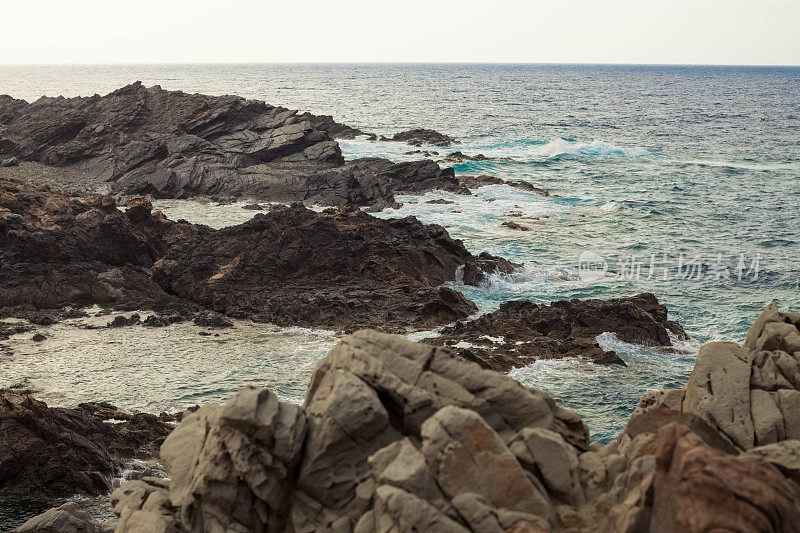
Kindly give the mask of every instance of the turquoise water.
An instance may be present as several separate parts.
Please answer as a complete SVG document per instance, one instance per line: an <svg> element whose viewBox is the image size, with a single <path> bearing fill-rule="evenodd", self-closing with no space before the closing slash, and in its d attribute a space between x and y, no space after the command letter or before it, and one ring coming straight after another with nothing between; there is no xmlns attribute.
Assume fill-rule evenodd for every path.
<svg viewBox="0 0 800 533"><path fill-rule="evenodd" d="M483 187L469 197L434 191L421 197L400 197L403 208L377 213L384 218L411 215L443 225L473 252L486 250L527 264L513 279L495 277L492 283L480 288L457 286L486 313L510 299L527 298L541 303L564 298L617 297L651 290L693 337L683 345L689 355L665 354L622 343L607 334L599 339L629 362L628 368L607 368L576 360L540 362L510 373L519 381L547 391L585 417L594 439L606 442L617 435L641 395L648 390L683 385L692 367L694 354L700 343L721 338L739 341L765 304L774 298L782 308L800 308L800 68L588 66L566 65L249 65L131 66L103 67L0 67L0 92L32 100L40 95L104 93L140 78L147 85L213 94L232 93L312 112L333 114L339 121L384 135L412 127L431 127L460 139L454 150L504 159L455 165L459 174L487 174L534 183L559 197L546 198L504 186ZM301 401L312 365L336 340L327 333L302 331L288 335L267 326L241 325L221 341L200 337L189 327L175 326L157 334L139 328L113 334L56 325L42 346L17 338L17 355L2 362L4 382L28 378L52 402L68 404L84 399L107 399L125 407L156 411L227 398L246 382L274 387L286 400ZM241 222L254 215L237 204L226 206L164 200L156 203L167 215L222 227ZM340 142L346 158L377 155L399 160L412 158L407 145L359 140ZM606 259L607 274L594 282L581 277L578 258L588 250ZM648 278L651 256L668 269ZM531 229L522 233L500 226L512 220ZM448 198L453 204L426 204L435 198ZM690 265L679 275L678 262ZM700 263L699 278L690 267Z"/></svg>

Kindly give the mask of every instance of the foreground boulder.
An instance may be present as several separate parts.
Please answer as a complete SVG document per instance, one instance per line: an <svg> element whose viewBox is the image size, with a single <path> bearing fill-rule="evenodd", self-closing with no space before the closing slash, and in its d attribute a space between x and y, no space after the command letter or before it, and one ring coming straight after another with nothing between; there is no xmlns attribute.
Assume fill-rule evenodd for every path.
<svg viewBox="0 0 800 533"><path fill-rule="evenodd" d="M446 350L371 331L361 331L342 340L316 367L303 408L280 402L271 391L245 388L224 407L209 405L188 416L162 446L162 458L172 477L168 489L149 485L139 492L146 495L121 506L130 484L124 484L111 496L120 517L120 531L134 531L139 524L157 521L164 532L175 526L188 531L316 531L441 529L462 531L486 522L499 532L523 520L544 527L555 519L546 483L553 483L569 497L577 489L550 475L533 474L539 464L560 456L573 465L577 483L577 454L588 447L588 431L575 413L557 406L552 398L494 372L483 370ZM546 455L531 457L528 446L544 438L554 446ZM165 502L156 512L144 509L151 500ZM483 483L473 482L479 474Z"/></svg>
<svg viewBox="0 0 800 533"><path fill-rule="evenodd" d="M650 403L639 408L617 441L607 445L589 444L587 428L576 414L558 406L551 397L458 357L447 348L424 345L372 331L360 331L344 339L316 366L303 408L281 402L271 391L246 387L225 406L208 405L187 417L162 445L161 454L172 481L144 480L125 483L111 497L120 520L117 531L345 531L608 532L697 532L717 531L794 532L800 519L800 440L782 440L742 452L707 417L703 408L696 412L668 408ZM755 327L743 349L751 353L769 341L785 343L795 337L785 327L770 325L790 323L773 309Z"/></svg>
<svg viewBox="0 0 800 533"><path fill-rule="evenodd" d="M457 270L465 283L477 286L484 278L484 271L513 270L513 263L484 254L476 258L466 250L460 241L451 239L442 226L422 224L414 218L381 220L353 208L317 212L295 205L257 216L248 222L176 244L154 267L153 278L170 293L233 317L246 317L283 325L319 326L351 331L366 326L402 331L410 327L420 329L448 323L474 313L478 308L459 292L440 285L456 279Z"/></svg>
<svg viewBox="0 0 800 533"><path fill-rule="evenodd" d="M622 341L648 346L667 347L672 346L671 335L681 339L688 338L681 326L667 319L667 309L649 292L629 298L556 301L549 305L537 304L527 301L514 301L503 303L498 310L470 321L461 321L442 330L441 335L425 341L433 344L450 346L463 356L484 366L499 371L505 371L530 364L536 360L578 356L587 358L599 364L626 364L614 351L604 351L595 340L603 332L613 333Z"/></svg>
<svg viewBox="0 0 800 533"><path fill-rule="evenodd" d="M95 412L95 406L89 405L75 409L52 408L24 393L18 394L8 391L0 394L0 499L46 499L70 496L77 494L99 495L110 491L110 477L120 471L125 461L132 458L151 458L157 455L158 447L172 428L153 415L124 413L107 404L102 415Z"/></svg>
<svg viewBox="0 0 800 533"><path fill-rule="evenodd" d="M289 202L302 201L327 205L364 205L379 208L394 205L393 182L412 184L421 181L437 186L440 175L445 186L454 180L451 170L442 172L436 164L426 160L423 164L394 164L383 158L346 162L332 136L353 137L363 132L341 125L326 117L319 117L233 96L210 96L163 90L157 86L146 89L139 81L104 96L69 98L42 98L31 104L5 96L0 97L0 159L9 156L83 174L87 179L72 180L59 171L43 172L42 180L56 180L60 189L75 194L93 192L178 198L198 196L249 197L266 201ZM387 180L383 175L388 171L393 176Z"/></svg>

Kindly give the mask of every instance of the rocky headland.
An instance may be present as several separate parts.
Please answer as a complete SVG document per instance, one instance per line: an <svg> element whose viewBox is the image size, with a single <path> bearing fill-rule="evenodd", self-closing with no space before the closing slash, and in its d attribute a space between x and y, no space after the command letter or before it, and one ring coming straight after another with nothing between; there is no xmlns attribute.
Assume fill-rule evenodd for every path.
<svg viewBox="0 0 800 533"><path fill-rule="evenodd" d="M446 348L410 342L402 337L363 330L343 339L316 367L303 406L283 403L269 390L246 387L225 405L207 405L185 418L161 445L161 459L169 472L170 480L143 479L126 482L111 495L119 533L139 531L335 531L620 532L795 531L800 519L800 394L800 313L782 313L771 303L751 328L743 345L716 341L703 346L685 388L645 394L617 441L604 445L589 442L588 429L577 414L561 407L550 396L468 361ZM45 531L34 526L59 521L76 523L78 510L59 508L32 520L21 531ZM101 526L84 520L85 532Z"/></svg>
<svg viewBox="0 0 800 533"><path fill-rule="evenodd" d="M443 170L431 160L395 164L385 159L371 158L346 162L334 137L353 137L364 132L334 122L331 117L306 114L234 96L210 96L163 90L157 86L146 88L139 81L104 96L42 98L32 103L0 95L0 159L14 157L18 162L40 164L28 178L73 195L104 193L124 198L138 194L164 198L214 197L243 198L281 202L305 202L332 206L347 205L382 207L394 205L393 193L418 189L423 181L427 187L447 189L454 178L451 170Z"/></svg>

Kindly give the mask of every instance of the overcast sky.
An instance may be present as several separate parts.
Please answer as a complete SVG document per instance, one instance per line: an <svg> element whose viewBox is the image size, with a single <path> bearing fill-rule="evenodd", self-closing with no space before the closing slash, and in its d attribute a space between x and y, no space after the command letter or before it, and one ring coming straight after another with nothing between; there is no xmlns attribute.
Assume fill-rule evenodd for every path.
<svg viewBox="0 0 800 533"><path fill-rule="evenodd" d="M800 0L613 0L539 1L405 0L401 2L374 0L291 0L280 2L240 0L217 1L209 0L8 0L3 3L0 36L0 63L333 62L398 62L403 61L730 64L800 65Z"/></svg>

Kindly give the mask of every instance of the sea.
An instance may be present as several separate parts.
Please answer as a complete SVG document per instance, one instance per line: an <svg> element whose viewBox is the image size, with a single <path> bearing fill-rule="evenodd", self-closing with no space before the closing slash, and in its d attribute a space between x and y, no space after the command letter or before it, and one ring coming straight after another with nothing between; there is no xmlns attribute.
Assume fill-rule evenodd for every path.
<svg viewBox="0 0 800 533"><path fill-rule="evenodd" d="M443 226L473 253L485 251L525 264L514 276L495 275L480 288L452 283L486 313L511 300L526 299L541 303L574 298L614 298L652 291L692 338L675 341L678 353L626 344L607 332L598 337L599 344L620 354L628 366L601 366L579 359L545 360L509 372L519 382L545 391L584 417L594 441L610 442L619 434L642 394L650 390L683 386L692 370L697 349L706 341L742 341L750 325L770 300L783 309L800 310L800 67L456 64L195 64L185 65L0 66L0 93L32 101L42 96L105 94L139 79L147 86L217 95L232 94L304 111L333 115L336 120L382 136L417 127L435 129L458 139L451 148L433 148L441 158L456 150L490 159L453 165L457 175L493 175L507 180L528 182L552 193L549 198L504 185L481 186L471 197L434 190L421 196L399 196L402 207L375 213L382 218L413 216ZM286 401L301 403L315 363L339 340L336 332L238 322L217 336L200 336L194 326L178 324L165 328L85 329L82 324L104 325L111 318L91 316L41 328L48 340L36 343L23 333L4 343L14 354L0 356L0 388L23 382L49 404L71 406L83 401L105 400L124 408L158 413L209 402L223 402L246 384L269 387ZM222 205L183 200L159 200L154 205L171 218L182 218L219 228L244 222L254 214L242 208L246 202ZM377 155L401 162L422 157L406 144L359 139L338 142L346 159ZM508 220L525 226L526 232L501 225ZM417 340L433 333L418 332L409 336ZM453 203L426 203L439 198Z"/></svg>

